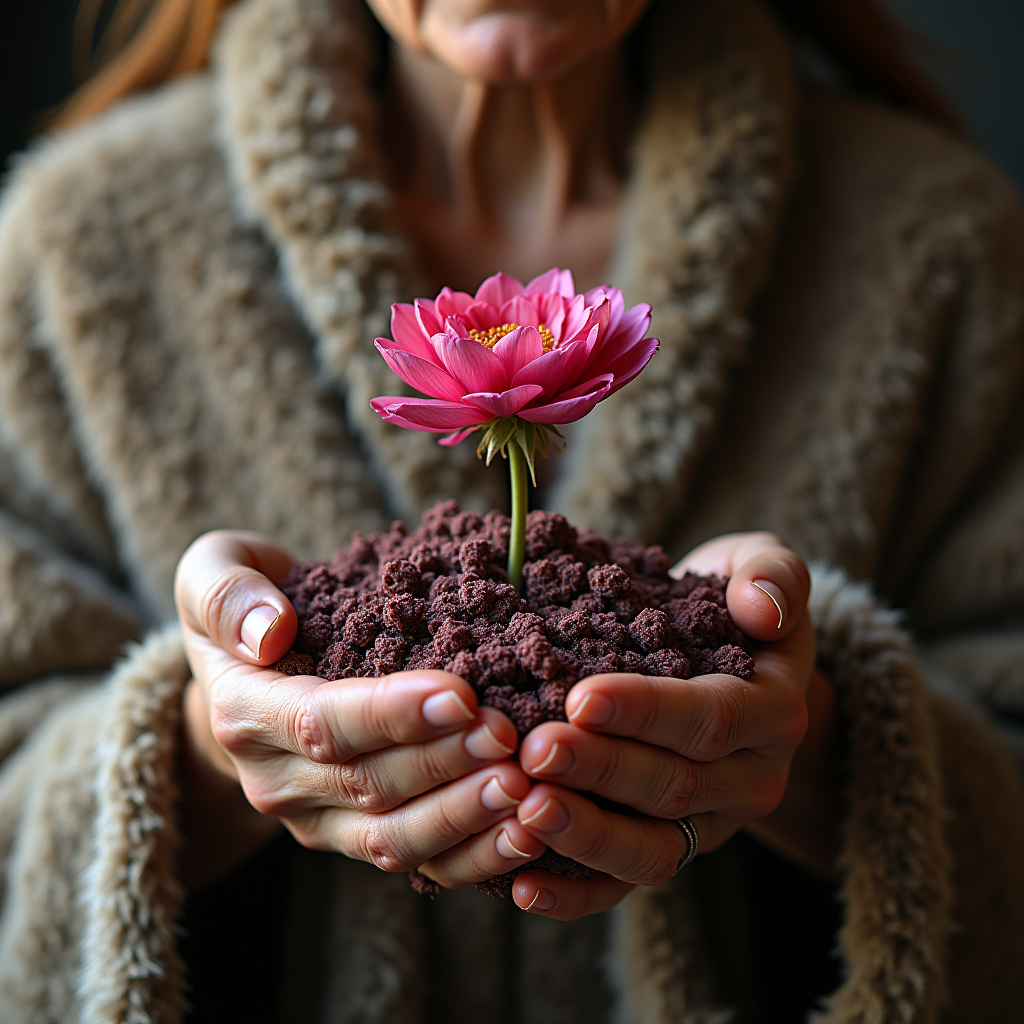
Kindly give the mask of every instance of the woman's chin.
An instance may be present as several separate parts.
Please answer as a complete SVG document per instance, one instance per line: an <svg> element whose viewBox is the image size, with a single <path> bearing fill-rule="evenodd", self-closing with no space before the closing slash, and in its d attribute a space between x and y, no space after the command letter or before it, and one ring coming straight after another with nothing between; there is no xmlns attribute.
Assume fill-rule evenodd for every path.
<svg viewBox="0 0 1024 1024"><path fill-rule="evenodd" d="M537 83L558 78L590 52L595 42L590 33L576 30L567 22L553 22L528 15L503 12L482 16L463 26L449 26L424 40L434 56L460 75L496 84Z"/></svg>

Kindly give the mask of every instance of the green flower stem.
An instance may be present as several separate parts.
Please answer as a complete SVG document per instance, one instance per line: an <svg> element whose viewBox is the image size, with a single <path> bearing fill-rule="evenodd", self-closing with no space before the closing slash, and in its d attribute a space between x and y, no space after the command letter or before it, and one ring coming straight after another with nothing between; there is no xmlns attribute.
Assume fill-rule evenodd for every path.
<svg viewBox="0 0 1024 1024"><path fill-rule="evenodd" d="M523 565L525 557L526 523L528 508L528 492L527 463L523 451L516 442L508 444L508 450L511 484L511 532L509 544L508 571L508 580L521 595L523 592Z"/></svg>

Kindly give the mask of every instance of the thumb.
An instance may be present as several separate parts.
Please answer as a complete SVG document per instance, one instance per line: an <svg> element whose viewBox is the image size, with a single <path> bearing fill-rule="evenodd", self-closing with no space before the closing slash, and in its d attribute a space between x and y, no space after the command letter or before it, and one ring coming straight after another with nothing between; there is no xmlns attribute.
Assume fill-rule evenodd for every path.
<svg viewBox="0 0 1024 1024"><path fill-rule="evenodd" d="M226 651L252 664L272 665L289 649L296 635L297 619L291 603L271 580L282 580L294 561L290 555L258 534L215 530L198 538L186 551L179 562L175 578L175 596L180 620L185 628L208 638Z"/></svg>
<svg viewBox="0 0 1024 1024"><path fill-rule="evenodd" d="M736 567L730 578L726 594L729 612L741 630L753 639L761 641L775 641L787 636L802 617L810 591L810 577L805 563L788 547L772 545L752 554Z"/></svg>

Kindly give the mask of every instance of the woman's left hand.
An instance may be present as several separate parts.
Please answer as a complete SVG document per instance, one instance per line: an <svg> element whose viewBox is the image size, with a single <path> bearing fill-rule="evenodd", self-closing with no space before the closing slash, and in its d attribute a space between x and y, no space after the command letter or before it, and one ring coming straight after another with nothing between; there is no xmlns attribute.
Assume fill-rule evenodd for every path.
<svg viewBox="0 0 1024 1024"><path fill-rule="evenodd" d="M697 829L701 853L715 849L738 829L771 815L783 800L794 756L808 732L808 705L815 660L814 632L805 607L811 586L805 564L773 534L731 534L696 548L676 569L730 577L726 598L732 618L749 637L762 642L755 654L755 673L749 681L726 675L709 675L686 680L619 674L595 675L576 684L566 700L567 723L544 723L524 739L519 758L524 771L539 782L517 809L523 827L556 851L598 870L591 878L574 880L533 869L518 876L513 895L518 906L564 921L610 908L635 885L655 885L670 879L687 850L687 840L677 820L688 815ZM825 759L835 743L821 742L823 732L831 734L831 723L818 721L808 736ZM632 809L631 815L602 809L582 793L593 793ZM816 756L795 761L804 775L828 773ZM789 831L815 832L800 820ZM805 796L808 787L793 780L791 787ZM814 700L811 706L832 708L831 702ZM786 848L786 835L774 844Z"/></svg>

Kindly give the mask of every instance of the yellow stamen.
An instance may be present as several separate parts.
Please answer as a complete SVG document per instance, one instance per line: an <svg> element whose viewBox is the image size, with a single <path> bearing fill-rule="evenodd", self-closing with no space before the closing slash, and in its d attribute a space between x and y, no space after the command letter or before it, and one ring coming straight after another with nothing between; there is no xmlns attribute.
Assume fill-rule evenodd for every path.
<svg viewBox="0 0 1024 1024"><path fill-rule="evenodd" d="M505 323L500 326L488 328L483 330L473 329L468 330L469 337L492 350L498 341L520 326L513 323ZM541 324L537 329L542 339L544 353L554 349L555 339L549 328Z"/></svg>

